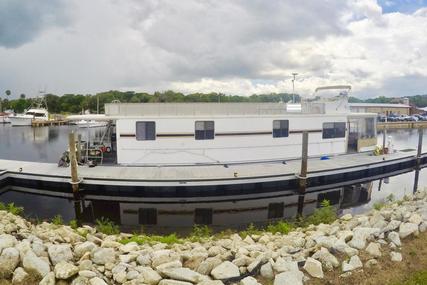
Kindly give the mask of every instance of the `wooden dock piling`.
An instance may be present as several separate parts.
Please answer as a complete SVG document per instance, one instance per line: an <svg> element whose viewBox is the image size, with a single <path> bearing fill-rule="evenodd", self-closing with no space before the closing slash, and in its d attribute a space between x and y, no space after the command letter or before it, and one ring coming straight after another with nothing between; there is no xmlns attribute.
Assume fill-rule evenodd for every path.
<svg viewBox="0 0 427 285"><path fill-rule="evenodd" d="M419 135L418 139L417 154L416 158L415 175L413 191L414 194L416 192L418 188L419 174L421 167L421 157L422 153L423 135L423 130L424 129L420 128L418 130L418 135Z"/></svg>
<svg viewBox="0 0 427 285"><path fill-rule="evenodd" d="M308 163L307 165L308 157L308 135L309 135L307 131L304 131L302 135L302 148L301 169L299 177L299 187L298 208L298 215L302 217L304 205L305 195L307 184L307 171Z"/></svg>
<svg viewBox="0 0 427 285"><path fill-rule="evenodd" d="M76 148L75 135L72 131L69 135L69 149L70 151L69 156L70 160L71 178L71 182L72 186L73 194L76 198L78 196L79 188L79 182L77 165L76 152Z"/></svg>

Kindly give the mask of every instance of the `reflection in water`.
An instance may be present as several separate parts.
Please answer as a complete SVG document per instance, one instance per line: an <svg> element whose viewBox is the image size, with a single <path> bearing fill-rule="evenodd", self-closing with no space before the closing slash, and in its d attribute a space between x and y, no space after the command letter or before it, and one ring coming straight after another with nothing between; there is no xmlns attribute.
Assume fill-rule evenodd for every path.
<svg viewBox="0 0 427 285"><path fill-rule="evenodd" d="M160 204L136 203L115 201L106 197L101 200L83 200L78 202L77 212L73 199L45 196L23 192L22 189L10 189L2 193L0 188L0 201L8 203L13 202L18 205L24 207L26 215L32 218L49 219L58 214L68 221L77 217L84 222L91 223L96 219L104 217L122 225L123 230L131 231L143 224L145 229L155 229L149 224L156 224L156 231L167 231L188 228L195 223L211 223L215 228L228 227L239 228L244 227L250 222L261 224L281 217L292 218L296 217L298 202L298 195L265 199L211 203L179 204ZM9 159L48 162L57 162L61 154L67 147L68 134L72 131L82 134L84 141L88 135L92 138L100 133L100 129L80 129L69 126L57 126L36 128L26 127L13 127L0 125L0 159ZM405 194L412 194L413 188L416 173L412 172L366 184L334 189L313 193L308 193L305 198L304 215L312 213L322 200L327 199L341 212L357 214L369 210L375 202L381 201L391 194L397 199L401 199ZM416 148L418 140L417 130L400 130L387 132L392 138L394 149L401 149ZM427 176L427 169L419 172L419 183L421 187L426 186ZM423 148L427 152L427 131L424 135Z"/></svg>

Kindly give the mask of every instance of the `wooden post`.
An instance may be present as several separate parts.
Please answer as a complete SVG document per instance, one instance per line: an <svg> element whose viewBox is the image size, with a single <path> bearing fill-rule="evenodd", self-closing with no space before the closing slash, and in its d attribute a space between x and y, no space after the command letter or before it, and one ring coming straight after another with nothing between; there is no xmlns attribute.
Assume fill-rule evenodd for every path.
<svg viewBox="0 0 427 285"><path fill-rule="evenodd" d="M301 167L301 171L299 177L299 189L298 210L298 216L302 216L303 212L305 195L307 183L306 178L307 180L307 169L308 163L307 165L308 155L308 132L304 131L302 135L302 148Z"/></svg>
<svg viewBox="0 0 427 285"><path fill-rule="evenodd" d="M81 141L82 135L80 134L78 134L77 147L77 162L80 163L81 161Z"/></svg>
<svg viewBox="0 0 427 285"><path fill-rule="evenodd" d="M383 154L385 154L386 141L387 133L387 122L388 124L387 115L385 118L385 122L383 131L383 135L382 150Z"/></svg>
<svg viewBox="0 0 427 285"><path fill-rule="evenodd" d="M418 140L417 155L416 160L415 175L414 182L413 193L415 193L417 191L418 187L419 176L421 160L422 149L423 139L423 129L419 127L418 132L419 136Z"/></svg>
<svg viewBox="0 0 427 285"><path fill-rule="evenodd" d="M79 184L77 165L76 154L76 150L75 135L72 131L69 135L69 147L70 153L69 153L71 173L71 180L73 193L75 197L77 196L79 189Z"/></svg>

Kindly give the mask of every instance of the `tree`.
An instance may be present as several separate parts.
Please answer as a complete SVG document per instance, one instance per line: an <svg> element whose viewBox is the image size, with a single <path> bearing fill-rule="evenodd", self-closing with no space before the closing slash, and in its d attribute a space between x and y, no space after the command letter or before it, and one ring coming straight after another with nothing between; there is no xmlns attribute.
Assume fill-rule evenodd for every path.
<svg viewBox="0 0 427 285"><path fill-rule="evenodd" d="M6 90L5 92L6 96L10 97L9 96L11 95L11 91L10 90Z"/></svg>
<svg viewBox="0 0 427 285"><path fill-rule="evenodd" d="M26 97L27 96L23 93L21 94L20 95L20 99L25 99Z"/></svg>

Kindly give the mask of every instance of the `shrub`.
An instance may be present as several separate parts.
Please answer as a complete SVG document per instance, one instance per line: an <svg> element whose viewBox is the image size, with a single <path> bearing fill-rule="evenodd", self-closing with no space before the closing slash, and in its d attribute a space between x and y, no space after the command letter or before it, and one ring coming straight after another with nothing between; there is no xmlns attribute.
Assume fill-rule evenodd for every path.
<svg viewBox="0 0 427 285"><path fill-rule="evenodd" d="M73 230L74 228L74 230L78 228L78 221L74 219L72 219L73 220L70 220L69 225Z"/></svg>
<svg viewBox="0 0 427 285"><path fill-rule="evenodd" d="M55 225L63 225L64 222L62 216L60 215L55 215L52 219L51 223L52 222Z"/></svg>
<svg viewBox="0 0 427 285"><path fill-rule="evenodd" d="M24 208L23 207L15 206L15 204L13 202L8 204L3 204L5 203L0 202L0 210L8 211L10 213L16 215L20 215L24 212Z"/></svg>
<svg viewBox="0 0 427 285"><path fill-rule="evenodd" d="M284 221L280 221L278 222L273 224L269 224L266 229L267 231L272 233L275 234L275 233L288 234L293 228L294 227L290 224Z"/></svg>
<svg viewBox="0 0 427 285"><path fill-rule="evenodd" d="M243 238L244 238L249 235L249 236L252 235L260 234L261 232L258 228L257 229L253 223L250 223L246 229L246 230L240 232L239 235Z"/></svg>
<svg viewBox="0 0 427 285"><path fill-rule="evenodd" d="M325 224L329 224L333 222L337 219L336 209L332 206L331 206L329 201L324 199L321 203L321 207L315 210L313 214L308 216L304 221L303 219L303 225L307 226L311 224L316 225L323 223Z"/></svg>
<svg viewBox="0 0 427 285"><path fill-rule="evenodd" d="M374 202L373 208L378 211L382 209L385 205L385 203L383 202L376 202L375 204Z"/></svg>
<svg viewBox="0 0 427 285"><path fill-rule="evenodd" d="M95 222L97 231L109 235L119 234L120 233L119 226L117 225L112 221L106 218L102 217L101 219L97 219Z"/></svg>

